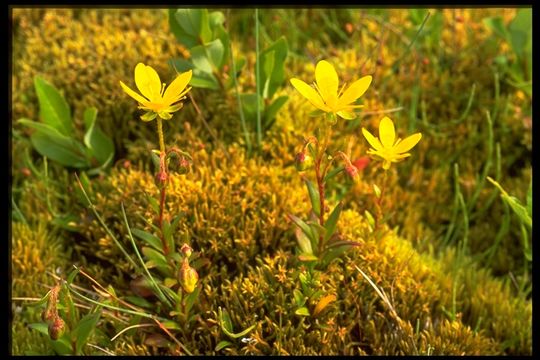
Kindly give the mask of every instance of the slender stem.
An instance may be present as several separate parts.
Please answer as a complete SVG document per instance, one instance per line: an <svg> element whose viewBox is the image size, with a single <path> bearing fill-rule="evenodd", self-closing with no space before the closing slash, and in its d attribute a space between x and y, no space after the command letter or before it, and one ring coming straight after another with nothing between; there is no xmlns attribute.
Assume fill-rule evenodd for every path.
<svg viewBox="0 0 540 360"><path fill-rule="evenodd" d="M159 222L159 226L161 230L161 239L163 247L164 253L166 255L168 254L169 250L164 234L164 230L163 223L164 213L166 194L166 185L165 185L161 188L160 193L160 205Z"/></svg>
<svg viewBox="0 0 540 360"><path fill-rule="evenodd" d="M161 117L160 119L159 117L155 120L157 120L157 129L159 138L160 150L162 153L165 152L165 148L162 123Z"/></svg>
<svg viewBox="0 0 540 360"><path fill-rule="evenodd" d="M169 251L164 234L163 222L165 203L166 195L167 181L162 185L160 191L160 205L159 220L158 220L161 231L161 239L163 246L164 254L167 255ZM163 132L162 121L158 116L157 121L157 130L159 139L160 147L160 162L159 177L164 173L166 178L167 174L167 169L165 161L165 155L166 153Z"/></svg>
<svg viewBox="0 0 540 360"><path fill-rule="evenodd" d="M315 169L316 177L318 188L320 204L319 223L322 226L324 226L325 203L324 179L328 166L321 172L321 165L322 161L326 154L326 150L328 146L330 135L331 127L325 124L324 131L324 139L321 147L318 143L318 149L317 158L315 164ZM322 233L319 240L319 254L321 254L324 248L324 243L323 245L324 238Z"/></svg>
<svg viewBox="0 0 540 360"><path fill-rule="evenodd" d="M255 12L255 30L256 52L257 57L256 62L256 87L257 99L256 103L257 119L257 139L258 147L261 148L262 137L261 114L259 101L260 91L259 66L260 68L259 59L259 27L258 10L256 7Z"/></svg>
<svg viewBox="0 0 540 360"><path fill-rule="evenodd" d="M383 183L382 182L381 192L380 196L377 201L377 206L378 212L375 224L375 230L377 229L379 225L379 221L382 220L382 202L386 187L387 179L387 170L384 170Z"/></svg>

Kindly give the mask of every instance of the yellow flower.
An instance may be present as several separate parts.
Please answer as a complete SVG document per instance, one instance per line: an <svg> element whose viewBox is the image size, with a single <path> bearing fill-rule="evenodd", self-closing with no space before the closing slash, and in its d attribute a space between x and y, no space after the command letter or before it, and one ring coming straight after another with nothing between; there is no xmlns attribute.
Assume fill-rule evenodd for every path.
<svg viewBox="0 0 540 360"><path fill-rule="evenodd" d="M159 76L153 68L142 63L138 63L135 68L135 83L142 96L131 89L120 80L120 84L125 92L139 103L139 108L148 111L140 117L144 121L150 121L154 119L158 116L162 119L167 120L172 118L172 113L177 111L182 108L183 104L181 103L173 105L186 98L185 94L192 88L187 86L192 76L192 70L179 74L173 82L165 89L166 84L162 84Z"/></svg>
<svg viewBox="0 0 540 360"><path fill-rule="evenodd" d="M379 136L380 140L376 138L368 131L364 128L362 128L363 135L369 143L374 149L370 149L366 152L371 155L375 155L383 160L383 169L388 170L392 162L398 162L411 155L408 151L414 147L418 143L422 136L422 133L416 133L408 137L403 140L399 139L396 140L394 124L389 117L385 117L380 121L379 132Z"/></svg>
<svg viewBox="0 0 540 360"><path fill-rule="evenodd" d="M316 64L315 75L316 83L314 83L315 89L303 81L296 78L290 79L291 84L313 105L319 109L327 113L336 114L345 119L353 119L357 116L352 112L354 108L359 108L364 105L350 105L363 95L368 88L372 80L372 75L365 76L354 82L344 91L345 83L338 94L338 87L339 83L338 76L333 65L323 59Z"/></svg>

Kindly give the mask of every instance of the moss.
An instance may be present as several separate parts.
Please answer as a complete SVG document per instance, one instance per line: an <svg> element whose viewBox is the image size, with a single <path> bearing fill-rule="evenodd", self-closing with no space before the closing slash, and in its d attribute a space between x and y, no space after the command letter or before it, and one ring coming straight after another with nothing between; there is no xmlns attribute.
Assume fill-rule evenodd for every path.
<svg viewBox="0 0 540 360"><path fill-rule="evenodd" d="M54 283L53 279L47 272L56 273L57 269L63 271L66 267L65 253L59 238L48 231L44 221L31 228L24 224L14 222L11 229L12 233L12 289L11 294L13 298L31 298L43 296ZM36 331L28 328L28 324L40 321L41 309L25 306L28 301L14 300L12 304L12 353L18 355L29 353L45 354L49 353L48 339Z"/></svg>
<svg viewBox="0 0 540 360"><path fill-rule="evenodd" d="M33 85L34 75L42 75L62 92L71 108L77 126L81 129L84 109L93 105L98 109L98 123L107 134L113 137L117 149L122 149L124 140L134 131L144 131L144 129L133 129L133 123L139 116L133 101L121 91L118 81L132 82L134 68L137 62L150 63L163 77L174 75L174 70L166 64L172 56L179 56L182 50L169 30L165 10L107 9L13 9L13 60L14 68L12 80L13 119L24 117L38 120L38 104Z"/></svg>
<svg viewBox="0 0 540 360"><path fill-rule="evenodd" d="M196 321L175 335L193 354L270 354L385 355L406 354L467 355L490 354L526 355L532 353L532 301L516 295L509 280L495 276L523 269L523 258L514 231L504 238L489 269L476 256L490 246L497 231L502 209L498 197L484 214L470 222L469 249L457 266L455 244L443 247L442 240L450 221L454 194L452 169L454 161L460 163L460 187L467 200L473 192L486 157L485 120L485 111L499 107L494 123L495 140L502 144L501 184L522 200L530 178L530 124L526 121L528 100L502 82L499 102L493 97L493 75L487 70L494 56L510 50L490 47L481 19L500 13L495 9L443 11L445 26L438 55L421 42L406 54L409 41L391 23L413 28L404 12L392 9L385 15L366 16L365 10L343 15L355 27L350 36L351 49L321 49L321 44L334 39L304 39L307 57L290 57L287 74L310 81L321 52L335 64L341 79L347 82L370 72L375 80L363 101L365 113L357 120L336 124L331 149L350 149L352 159L365 155L368 146L359 137L361 127L375 129L385 109L404 107L390 116L396 120L399 135L415 128L425 135L410 158L387 176L386 211L393 215L383 233L373 233L362 213L373 210L372 183L381 184L382 173L375 161L370 163L355 186L339 178L329 184L329 206L342 200L346 206L338 227L343 235L362 244L318 275L314 285L325 294L335 294L337 299L316 317L297 316L293 291L300 288L299 275L308 271L297 264L289 214L307 215L307 194L292 164L304 136L314 134L320 119L307 116L314 109L296 92L286 85L281 93L290 97L258 152L250 157L245 154L235 98L203 89L192 92L217 139L210 135L189 102L176 118L166 123L166 142L188 150L194 156L194 172L172 177L167 200L167 215L182 214L175 240L178 246L187 241L203 258L199 271L202 287ZM156 217L147 196L157 196L149 154L156 145L154 125L141 122L132 100L120 91L117 80L131 81L135 62L151 62L163 78L173 74L166 61L184 52L168 30L165 12L157 10L14 9L14 35L13 118L38 118L32 76L42 74L64 93L82 132L81 114L86 106L98 106L101 125L115 139L118 161L108 175L92 179L91 197L98 210L119 239L131 250L120 211L121 202L126 208L131 226L149 230ZM64 256L81 265L103 284L112 284L119 295L129 295L133 269L87 208L76 204L76 184L70 173L51 164L48 182L40 176L15 176L16 202L30 224L41 223L37 228L14 224L14 296L40 297L44 292L38 283L51 284L43 272L65 264ZM21 354L29 350L47 354L44 337L28 330L24 323L36 321L38 314L15 306L13 353ZM148 332L122 336L108 348L120 355L171 354L173 350L146 345ZM75 253L61 249L57 234L50 233L43 223L52 221L58 212L78 215L77 232L67 234ZM230 313L235 333L256 325L243 339L231 339L222 332L217 320L219 307ZM356 269L357 265L387 294L398 317L393 316L386 305ZM469 116L457 124L447 125L464 113L473 79L477 88ZM16 142L13 170L22 175L20 155L27 144ZM297 25L302 29L313 25L305 14L322 15L318 10L304 12ZM247 70L239 83L243 90L253 87L253 74ZM481 192L474 213L491 197L489 187ZM219 352L214 349L222 339L233 343ZM255 56L247 52L248 68L252 70ZM410 90L417 86L421 89L418 102ZM308 300L307 307L313 312L317 300ZM119 332L123 327L115 323L109 333ZM515 10L502 12L507 22ZM391 66L405 54L396 71ZM463 20L450 26L457 13Z"/></svg>

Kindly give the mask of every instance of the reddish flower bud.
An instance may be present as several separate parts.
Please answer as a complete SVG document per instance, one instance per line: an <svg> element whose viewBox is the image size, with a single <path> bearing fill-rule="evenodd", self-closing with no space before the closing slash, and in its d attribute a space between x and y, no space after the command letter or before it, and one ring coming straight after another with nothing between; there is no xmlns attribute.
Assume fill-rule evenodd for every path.
<svg viewBox="0 0 540 360"><path fill-rule="evenodd" d="M298 171L304 171L312 167L314 163L313 158L308 154L304 151L297 153L295 159L295 166Z"/></svg>
<svg viewBox="0 0 540 360"><path fill-rule="evenodd" d="M63 320L59 317L56 317L54 321L50 323L48 327L48 331L49 335L52 340L56 340L60 338L65 332L65 324Z"/></svg>
<svg viewBox="0 0 540 360"><path fill-rule="evenodd" d="M350 178L354 181L357 181L358 179L358 169L353 165L348 165L345 167L345 171L349 177Z"/></svg>
<svg viewBox="0 0 540 360"><path fill-rule="evenodd" d="M183 244L180 250L184 255L187 259L188 258L191 256L192 252L193 249L187 244Z"/></svg>
<svg viewBox="0 0 540 360"><path fill-rule="evenodd" d="M190 171L190 167L191 165L187 158L183 156L181 156L178 161L178 167L177 172L180 174L186 174Z"/></svg>
<svg viewBox="0 0 540 360"><path fill-rule="evenodd" d="M367 156L363 156L353 161L352 164L360 171L364 170L366 168L370 161L370 158Z"/></svg>
<svg viewBox="0 0 540 360"><path fill-rule="evenodd" d="M157 173L155 177L155 181L156 185L160 188L162 188L166 185L168 180L168 176L167 172L163 171L161 171Z"/></svg>

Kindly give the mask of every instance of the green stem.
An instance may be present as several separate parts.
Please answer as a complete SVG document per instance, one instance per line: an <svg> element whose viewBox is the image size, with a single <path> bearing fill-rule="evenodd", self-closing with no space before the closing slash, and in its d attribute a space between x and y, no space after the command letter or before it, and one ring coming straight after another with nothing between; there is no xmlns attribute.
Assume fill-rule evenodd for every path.
<svg viewBox="0 0 540 360"><path fill-rule="evenodd" d="M382 222L382 212L383 214L382 207L382 202L386 187L387 179L387 170L384 170L383 181L381 188L381 192L380 196L377 201L378 214L375 220L375 229L376 231L378 227L380 222Z"/></svg>
<svg viewBox="0 0 540 360"><path fill-rule="evenodd" d="M261 119L261 114L259 101L260 91L259 67L260 66L259 61L259 25L258 14L258 10L256 7L255 12L255 30L256 52L257 57L256 62L256 87L257 99L256 103L257 117L257 137L258 147L260 148L262 140Z"/></svg>
<svg viewBox="0 0 540 360"><path fill-rule="evenodd" d="M158 116L157 121L157 130L159 139L160 149L161 153L165 152L165 148L162 123L161 117L160 119Z"/></svg>
<svg viewBox="0 0 540 360"><path fill-rule="evenodd" d="M324 189L325 183L324 178L325 178L328 167L321 171L321 165L322 161L325 156L330 136L331 126L325 125L323 129L324 133L324 137L323 141L322 146L318 147L318 151L316 160L315 165L315 169L316 177L318 188L320 204L319 222L320 226L324 227L325 199L325 193ZM324 248L324 236L321 234L319 241L319 254L321 254Z"/></svg>

